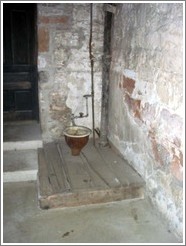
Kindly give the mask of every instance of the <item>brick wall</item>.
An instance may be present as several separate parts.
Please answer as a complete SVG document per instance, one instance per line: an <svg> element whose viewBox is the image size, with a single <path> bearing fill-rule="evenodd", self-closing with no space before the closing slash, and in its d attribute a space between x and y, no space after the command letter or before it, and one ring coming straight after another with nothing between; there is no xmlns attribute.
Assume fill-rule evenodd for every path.
<svg viewBox="0 0 186 246"><path fill-rule="evenodd" d="M147 192L153 203L167 220L171 229L176 233L178 237L182 238L183 220L182 208L183 196L183 69L183 7L181 3L137 3L133 4L119 4L117 7L113 25L112 44L112 56L110 76L109 117L109 139L119 150L122 154L141 175L146 182Z"/></svg>
<svg viewBox="0 0 186 246"><path fill-rule="evenodd" d="M39 95L40 117L41 126L43 134L43 140L46 142L61 138L63 134L63 129L70 124L70 118L71 114L79 115L80 112L86 113L85 101L84 94L91 94L91 78L89 52L90 22L90 3L85 3L81 4L77 3L37 3L38 13L38 60L39 82ZM102 68L101 63L103 40L103 15L102 4L93 4L93 53L95 57L94 68L95 106L95 127L99 127L100 123L100 116L101 108ZM88 98L89 110L89 117L76 120L76 124L84 125L88 127L92 128L91 98Z"/></svg>

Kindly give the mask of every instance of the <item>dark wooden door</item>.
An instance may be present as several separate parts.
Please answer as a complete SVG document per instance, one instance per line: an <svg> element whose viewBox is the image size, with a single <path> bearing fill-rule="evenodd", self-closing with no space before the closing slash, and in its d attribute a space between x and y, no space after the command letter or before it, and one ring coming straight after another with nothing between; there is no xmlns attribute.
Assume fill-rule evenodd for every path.
<svg viewBox="0 0 186 246"><path fill-rule="evenodd" d="M4 3L3 6L3 111L4 120L27 120L34 119L38 120L38 101L37 78L37 61L36 32L36 4L24 3Z"/></svg>

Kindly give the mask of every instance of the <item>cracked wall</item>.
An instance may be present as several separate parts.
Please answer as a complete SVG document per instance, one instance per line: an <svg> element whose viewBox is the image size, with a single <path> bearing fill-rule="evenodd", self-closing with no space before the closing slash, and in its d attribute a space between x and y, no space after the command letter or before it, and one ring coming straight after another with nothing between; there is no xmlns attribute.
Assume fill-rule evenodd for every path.
<svg viewBox="0 0 186 246"><path fill-rule="evenodd" d="M81 4L77 3L38 3L38 62L39 84L39 96L40 120L44 142L47 142L62 138L64 128L71 123L70 118L71 114L79 115L80 111L86 114L86 102L82 95L91 94L91 74L89 52L90 24L90 3L85 3ZM102 80L102 68L101 64L103 43L103 16L102 4L93 4L93 41L92 48L95 59L94 64L94 77L95 99L95 127L100 127L101 98ZM88 98L89 110L89 117L75 120L76 124L84 125L92 129L92 109L91 98Z"/></svg>
<svg viewBox="0 0 186 246"><path fill-rule="evenodd" d="M121 4L117 5L112 28L112 46L109 97L109 140L120 152L146 181L146 185L147 193L150 197L152 202L156 206L167 221L171 229L181 240L183 233L183 154L183 3L132 3L130 4Z"/></svg>

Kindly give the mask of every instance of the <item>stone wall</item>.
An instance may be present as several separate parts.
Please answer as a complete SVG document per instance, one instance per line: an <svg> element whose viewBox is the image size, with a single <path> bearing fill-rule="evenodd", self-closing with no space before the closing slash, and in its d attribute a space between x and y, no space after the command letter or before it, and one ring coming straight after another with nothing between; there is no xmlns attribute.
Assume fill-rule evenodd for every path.
<svg viewBox="0 0 186 246"><path fill-rule="evenodd" d="M61 138L63 130L66 126L70 124L70 118L71 114L79 115L80 111L86 114L85 99L82 95L91 94L91 75L89 53L90 23L90 3L85 3L81 4L77 3L37 3L38 13L38 61L39 83L39 97L40 117L43 139L46 142ZM101 63L103 43L103 25L104 17L102 8L102 4L93 4L93 41L92 48L95 59L94 64L94 78L95 100L95 127L100 127L101 98L102 80L102 68ZM89 116L86 118L77 119L75 124L80 124L92 128L92 110L91 98L88 98L89 110Z"/></svg>
<svg viewBox="0 0 186 246"><path fill-rule="evenodd" d="M183 204L183 90L183 8L182 3L130 3L117 5L116 13L114 17L112 39L112 56L110 76L109 113L109 140L121 153L146 181L147 193L150 197L152 202L167 220L171 230L173 230L180 239L182 238L183 220L182 208Z"/></svg>

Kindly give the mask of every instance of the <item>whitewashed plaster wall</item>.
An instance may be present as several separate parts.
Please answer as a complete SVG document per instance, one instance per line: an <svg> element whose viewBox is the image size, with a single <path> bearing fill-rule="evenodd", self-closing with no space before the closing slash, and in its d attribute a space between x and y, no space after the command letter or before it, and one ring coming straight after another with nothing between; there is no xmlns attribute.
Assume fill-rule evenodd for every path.
<svg viewBox="0 0 186 246"><path fill-rule="evenodd" d="M150 197L152 202L159 210L168 223L171 230L182 240L183 232L183 152L184 148L183 143L183 33L183 3L136 3L118 4L112 28L112 56L110 73L109 106L109 140L120 152L145 180L147 193Z"/></svg>
<svg viewBox="0 0 186 246"><path fill-rule="evenodd" d="M40 119L43 137L44 142L48 142L62 137L64 128L71 123L70 118L71 114L79 115L80 111L86 114L85 99L82 95L91 94L91 73L89 53L90 23L90 3L38 3L38 51L39 93ZM104 29L103 25L104 17L101 3L93 5L93 28L92 47L94 58L94 73L95 107L95 127L100 127L101 98L102 82L102 68L101 64L103 45L103 33ZM92 129L92 109L91 98L88 98L89 110L89 117L75 120L75 124L87 126Z"/></svg>

